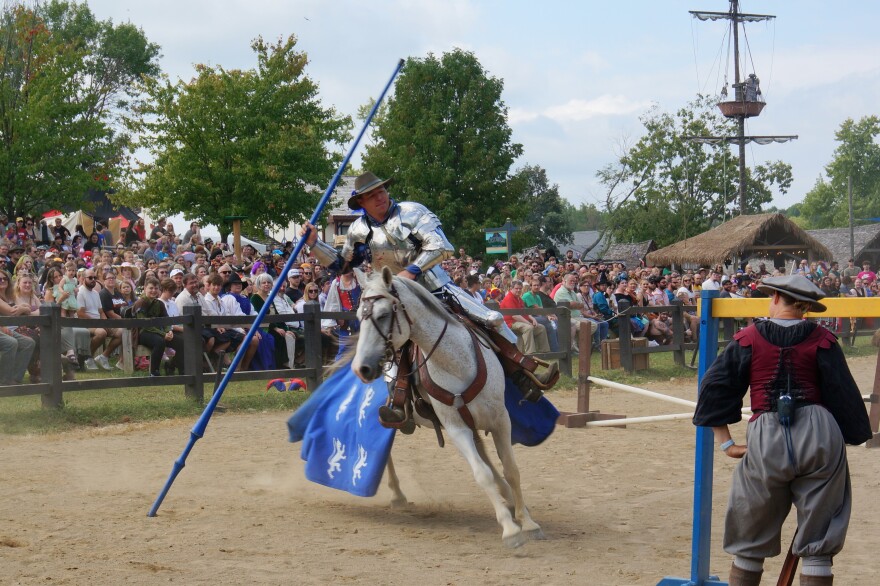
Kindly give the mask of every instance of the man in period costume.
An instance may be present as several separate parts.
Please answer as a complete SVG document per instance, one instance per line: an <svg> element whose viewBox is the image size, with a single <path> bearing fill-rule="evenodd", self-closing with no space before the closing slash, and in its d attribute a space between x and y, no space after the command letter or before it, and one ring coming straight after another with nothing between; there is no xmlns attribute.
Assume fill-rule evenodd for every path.
<svg viewBox="0 0 880 586"><path fill-rule="evenodd" d="M872 437L866 410L836 337L820 325L803 319L804 312L824 312L823 292L802 275L765 278L758 288L771 297L768 319L758 321L738 333L702 379L694 425L711 427L722 451L729 457L742 458L734 473L725 525L724 550L735 556L728 583L732 586L759 585L765 558L780 554L781 527L793 503L797 509L798 527L791 551L803 560L800 582L801 586L828 586L832 584L831 559L843 548L852 506L845 444L859 445ZM734 443L727 425L740 421L743 398L748 389L753 415L747 427L748 446Z"/></svg>

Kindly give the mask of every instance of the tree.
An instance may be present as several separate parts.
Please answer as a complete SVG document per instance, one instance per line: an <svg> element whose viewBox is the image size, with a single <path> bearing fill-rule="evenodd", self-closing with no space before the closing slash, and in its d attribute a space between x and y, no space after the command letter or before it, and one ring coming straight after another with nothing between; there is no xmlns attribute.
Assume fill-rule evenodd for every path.
<svg viewBox="0 0 880 586"><path fill-rule="evenodd" d="M647 133L632 147L624 150L617 162L602 169L596 174L606 189L605 213L607 226L615 240L621 242L635 242L653 239L663 246L705 231L734 213L737 198L738 168L737 160L729 148L722 146L709 146L685 140L688 136L722 136L735 134L734 124L717 113L713 99L699 98L674 114L661 112L654 108L641 118ZM747 206L750 213L760 212L762 206L772 200L772 187L785 194L792 183L791 167L780 161L747 169Z"/></svg>
<svg viewBox="0 0 880 586"><path fill-rule="evenodd" d="M511 187L519 192L517 208L511 217L520 229L514 233L514 243L513 248L517 250L537 245L543 248L554 247L572 242L572 218L574 214L574 208L559 195L558 184L550 185L545 168L538 166L526 165L517 171L511 182Z"/></svg>
<svg viewBox="0 0 880 586"><path fill-rule="evenodd" d="M366 148L364 167L382 177L394 177L396 184L391 191L393 196L423 203L440 217L446 234L453 244L473 251L484 248L483 228L503 225L519 194L509 178L514 159L522 153L522 146L511 141L511 130L507 122L507 109L501 98L503 83L500 79L489 76L472 53L457 49L438 58L431 54L424 59L409 58L398 79L394 95L388 102L387 110L374 124L372 136L374 143Z"/></svg>
<svg viewBox="0 0 880 586"><path fill-rule="evenodd" d="M128 23L114 26L111 21L97 21L86 4L56 1L29 7L19 4L7 5L0 15L0 208L8 215L38 213L50 208L82 206L84 194L91 189L105 190L113 187L120 174L129 137L118 132L118 120L134 90L133 83L141 75L157 72L158 46L148 42L141 30Z"/></svg>
<svg viewBox="0 0 880 586"><path fill-rule="evenodd" d="M604 213L593 203L582 203L574 212L572 216L572 231L595 231L602 230L605 225Z"/></svg>
<svg viewBox="0 0 880 586"><path fill-rule="evenodd" d="M135 164L128 196L159 214L183 213L189 218L219 226L224 239L228 233L223 217L246 216L245 227L258 230L307 219L322 194L314 187L326 184L342 156L328 152L327 143L342 143L349 137L350 120L319 104L316 84L304 74L308 55L295 49L296 39L292 36L271 45L258 38L251 44L257 58L257 68L244 71L197 65L193 81L172 83L165 77L144 79L145 98L136 104L135 115L128 120L129 128L139 136L138 146L147 150L154 160Z"/></svg>
<svg viewBox="0 0 880 586"><path fill-rule="evenodd" d="M856 122L850 118L844 121L834 136L839 144L835 150L831 161L825 168L827 179L819 177L813 188L806 194L801 207L801 214L807 221L810 228L840 227L849 225L848 177L852 179L853 201L853 214L855 218L871 218L880 216L880 144L876 141L880 131L880 119L876 116L867 116Z"/></svg>

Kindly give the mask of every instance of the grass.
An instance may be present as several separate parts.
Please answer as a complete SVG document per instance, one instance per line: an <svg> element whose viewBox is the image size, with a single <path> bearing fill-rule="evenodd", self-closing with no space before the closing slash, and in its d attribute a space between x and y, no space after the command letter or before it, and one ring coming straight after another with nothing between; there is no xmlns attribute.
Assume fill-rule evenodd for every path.
<svg viewBox="0 0 880 586"><path fill-rule="evenodd" d="M98 427L123 423L156 421L180 418L196 419L204 409L203 405L184 396L184 386L161 386L73 392L64 394L64 407L60 409L42 409L40 396L0 398L0 434L44 434L86 427ZM278 392L273 389L267 390L265 381L231 382L226 389L220 403L229 412L292 411L306 399L306 392ZM89 373L89 378L120 378L123 374L109 373ZM206 385L206 395L213 391L213 385Z"/></svg>
<svg viewBox="0 0 880 586"><path fill-rule="evenodd" d="M183 418L195 420L202 413L203 405L186 398L182 386L155 386L149 387L73 392L64 394L65 407L57 410L43 409L39 396L0 398L0 434L42 434L60 432L79 428L98 427L124 423L157 421ZM221 403L229 412L236 413L275 411L292 411L304 401L308 394L301 392L279 392L265 389L265 381L233 382L225 390ZM692 379L696 382L697 370L675 365L672 352L649 354L650 368L630 374L621 369L602 370L600 353L593 353L591 363L591 373L595 376L635 386L643 386L653 381L675 379ZM868 337L858 337L854 347L842 344L846 357L874 356L878 353ZM574 359L572 365L572 377L562 376L557 389L573 389L577 387L578 360ZM92 378L119 378L125 376L120 372L97 372L87 375ZM206 383L206 393L210 393L213 387ZM685 362L690 363L691 353L687 352Z"/></svg>
<svg viewBox="0 0 880 586"><path fill-rule="evenodd" d="M653 381L666 380L673 378L685 379L692 378L696 382L697 370L679 366L674 363L674 356L672 352L649 354L649 369L628 373L621 368L608 370L603 370L601 366L601 355L597 353L592 353L590 375L626 384L637 386ZM572 363L572 373L574 378L563 375L558 386L561 389L574 389L577 385L576 379L579 367L579 359L575 358ZM689 363L691 353L686 353L686 362Z"/></svg>

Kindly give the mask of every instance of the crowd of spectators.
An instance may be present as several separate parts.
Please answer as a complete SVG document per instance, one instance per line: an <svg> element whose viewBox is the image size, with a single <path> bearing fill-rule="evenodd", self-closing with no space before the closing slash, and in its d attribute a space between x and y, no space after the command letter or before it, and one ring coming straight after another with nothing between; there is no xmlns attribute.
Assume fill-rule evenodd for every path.
<svg viewBox="0 0 880 586"><path fill-rule="evenodd" d="M360 286L352 274L333 275L309 257L300 258L286 274L281 274L293 247L292 242L262 254L247 244L238 258L227 245L202 236L198 222L192 222L181 237L164 218L148 229L142 219L133 220L117 238L99 221L88 235L80 225L71 232L58 216L48 221L34 218L0 218L5 237L0 238L0 316L39 315L41 304L57 303L65 317L95 320L126 317L143 318L181 315L187 305L199 305L212 324L201 333L208 361L238 350L248 326L226 326L213 318L255 315L264 306L277 279L284 279L284 285L267 312L271 315L291 314L291 320L262 327L243 354L240 368L260 370L303 366L303 323L293 315L303 312L306 301L317 301L323 311L350 311L359 307ZM618 335L620 327L629 327L633 335L647 337L652 345L672 343L670 314L653 306L669 306L675 299L684 303L684 326L689 339L697 338L696 295L701 289L718 289L723 297L761 296L756 287L762 277L782 273L768 271L764 264L725 270L721 265L677 272L659 267L628 267L618 262L587 262L578 260L571 251L560 257L535 252L486 265L462 250L441 263L452 279L479 302L496 302L501 308L550 307L565 301L571 306L571 341L582 327L589 328L595 348L606 338ZM121 365L119 353L124 329L105 327L63 327L61 345L65 380L74 379L76 370L110 370ZM28 372L32 383L40 381L39 328L4 327L0 329L0 384L18 384ZM872 296L880 294L880 285L868 262L857 268L851 259L842 270L835 264L801 262L797 268L831 296ZM182 326L139 328L137 343L148 348L151 355L139 365L151 375L183 373ZM527 353L560 352L557 316L507 316L507 324L517 333L521 350ZM323 319L322 324L322 354L327 362L341 355L358 328L357 321ZM646 311L623 318L617 314L624 304L629 307L644 307Z"/></svg>

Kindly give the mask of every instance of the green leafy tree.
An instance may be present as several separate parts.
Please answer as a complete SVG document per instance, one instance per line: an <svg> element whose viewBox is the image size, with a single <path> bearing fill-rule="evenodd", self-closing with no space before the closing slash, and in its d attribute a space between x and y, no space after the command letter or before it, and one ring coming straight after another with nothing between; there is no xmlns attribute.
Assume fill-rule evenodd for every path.
<svg viewBox="0 0 880 586"><path fill-rule="evenodd" d="M106 190L114 186L121 173L129 137L118 131L119 117L134 94L134 82L142 75L157 72L158 46L148 42L141 30L128 23L114 26L112 21L98 21L84 3L52 1L28 6L21 4L7 4L0 15L0 209L8 215L38 213L50 208L83 205L83 195L90 189Z"/></svg>
<svg viewBox="0 0 880 586"><path fill-rule="evenodd" d="M139 138L138 144L154 157L150 162L136 164L128 197L161 214L182 213L188 218L219 226L225 240L228 228L222 218L229 216L246 216L245 228L259 230L308 219L322 193L315 186L325 185L342 156L328 152L327 143L340 144L349 138L350 120L321 105L316 84L304 74L307 54L297 51L294 36L271 45L258 38L251 44L258 60L256 69L229 70L198 64L193 81L172 83L166 78L146 78L143 88L147 98L138 102L128 125Z"/></svg>
<svg viewBox="0 0 880 586"><path fill-rule="evenodd" d="M812 228L842 227L849 225L848 177L852 179L853 201L853 214L855 218L871 218L880 216L880 144L876 141L880 131L880 118L868 115L857 122L851 119L845 120L835 135L838 145L829 164L825 168L827 178L820 177L812 189L806 194L801 207L801 214Z"/></svg>
<svg viewBox="0 0 880 586"><path fill-rule="evenodd" d="M718 114L713 99L700 98L673 114L651 109L642 119L646 134L633 146L625 151L615 163L600 170L597 175L606 190L605 212L607 226L617 242L635 242L653 239L663 246L705 231L733 214L736 205L738 178L738 162L731 149L725 146L709 146L686 140L690 136L729 136L735 134L734 124ZM783 194L789 189L792 179L790 166L780 161L747 169L747 213L755 213L772 200L774 188Z"/></svg>
<svg viewBox="0 0 880 586"><path fill-rule="evenodd" d="M517 250L537 245L542 248L555 247L572 242L572 228L573 206L560 196L557 184L550 185L546 170L539 166L526 165L517 171L511 181L511 187L519 191L517 210L513 219L519 230L514 233L513 248Z"/></svg>
<svg viewBox="0 0 880 586"><path fill-rule="evenodd" d="M605 225L604 213L593 203L582 203L579 207L574 210L571 219L573 231L588 231L592 230L597 231L604 229Z"/></svg>
<svg viewBox="0 0 880 586"><path fill-rule="evenodd" d="M393 176L396 183L391 190L392 196L422 202L441 218L446 234L454 245L472 251L484 249L483 228L499 226L504 223L519 194L509 174L514 159L522 153L522 146L511 141L511 130L507 122L507 108L501 98L503 81L489 76L472 53L457 49L438 58L432 54L424 59L409 59L401 73L386 110L374 123L372 135L373 143L367 147L363 167L383 177Z"/></svg>

